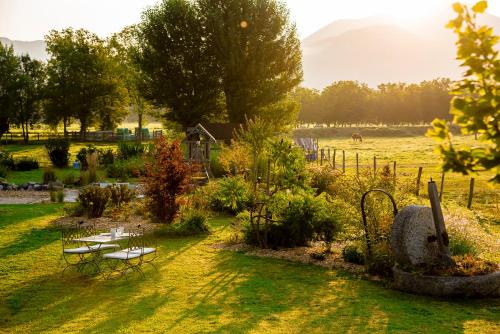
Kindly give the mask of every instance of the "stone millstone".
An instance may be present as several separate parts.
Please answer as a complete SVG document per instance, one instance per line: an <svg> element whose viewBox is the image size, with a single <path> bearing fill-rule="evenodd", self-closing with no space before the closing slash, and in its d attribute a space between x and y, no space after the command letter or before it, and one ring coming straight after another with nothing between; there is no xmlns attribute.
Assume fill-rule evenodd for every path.
<svg viewBox="0 0 500 334"><path fill-rule="evenodd" d="M429 240L436 236L436 231L431 208L420 206L409 206L402 209L396 216L392 225L391 242L392 253L397 263L404 265L417 265L435 263L440 260L438 242Z"/></svg>

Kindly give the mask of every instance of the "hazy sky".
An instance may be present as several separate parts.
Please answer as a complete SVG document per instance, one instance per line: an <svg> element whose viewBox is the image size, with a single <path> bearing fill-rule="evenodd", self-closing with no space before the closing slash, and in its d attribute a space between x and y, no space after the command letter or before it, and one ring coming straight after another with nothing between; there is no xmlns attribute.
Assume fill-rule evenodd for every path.
<svg viewBox="0 0 500 334"><path fill-rule="evenodd" d="M139 21L142 10L147 6L157 3L160 0L0 0L0 36L21 40L30 40L41 39L51 29L61 29L71 26L75 28L84 28L94 32L103 37L120 30L125 26ZM415 21L438 11L443 8L449 8L450 4L457 0L286 0L290 8L292 18L296 21L301 39L334 20L380 15L386 16L404 23ZM500 16L500 0L489 0L489 13Z"/></svg>

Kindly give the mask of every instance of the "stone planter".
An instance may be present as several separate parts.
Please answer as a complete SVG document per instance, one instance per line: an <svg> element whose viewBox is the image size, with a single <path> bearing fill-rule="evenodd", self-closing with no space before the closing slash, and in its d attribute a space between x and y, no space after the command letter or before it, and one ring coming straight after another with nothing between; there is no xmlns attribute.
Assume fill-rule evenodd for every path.
<svg viewBox="0 0 500 334"><path fill-rule="evenodd" d="M394 266L393 271L395 288L399 290L415 294L439 297L500 297L500 271L485 275L468 277L446 276L429 276L406 272Z"/></svg>

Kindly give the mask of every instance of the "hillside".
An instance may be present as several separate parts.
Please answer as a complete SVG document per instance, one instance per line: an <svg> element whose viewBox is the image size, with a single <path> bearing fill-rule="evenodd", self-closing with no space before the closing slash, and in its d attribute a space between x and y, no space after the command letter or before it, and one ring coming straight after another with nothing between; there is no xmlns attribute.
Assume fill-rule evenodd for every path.
<svg viewBox="0 0 500 334"><path fill-rule="evenodd" d="M15 51L18 55L27 53L33 58L41 60L45 60L48 59L48 55L45 49L46 46L44 40L28 41L23 41L11 40L4 37L0 37L0 41L2 44L13 45Z"/></svg>
<svg viewBox="0 0 500 334"><path fill-rule="evenodd" d="M442 77L447 77L455 79L460 77L461 71L455 58L455 37L452 32L444 28L448 15L438 15L405 27L381 18L374 17L356 20L346 20L336 21L322 28L302 41L304 74L304 86L321 89L334 81L343 80L356 80L364 82L374 87L383 82L417 82ZM496 33L500 35L500 18L492 15L486 15L479 21L494 27Z"/></svg>

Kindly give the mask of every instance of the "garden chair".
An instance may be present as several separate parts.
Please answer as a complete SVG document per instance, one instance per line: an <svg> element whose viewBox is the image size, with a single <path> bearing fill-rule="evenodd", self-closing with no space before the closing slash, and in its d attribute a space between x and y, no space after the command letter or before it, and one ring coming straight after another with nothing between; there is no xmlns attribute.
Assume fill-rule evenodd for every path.
<svg viewBox="0 0 500 334"><path fill-rule="evenodd" d="M139 273L143 278L145 276L141 268L142 264L150 264L157 270L156 266L151 262L157 257L157 249L156 242L149 238L145 237L143 231L130 231L129 235L127 248L114 252L108 253L103 255L103 258L109 260L113 260L108 262L111 270L106 278L108 278L115 273L120 273L121 277L131 270ZM121 262L122 267L118 268Z"/></svg>
<svg viewBox="0 0 500 334"><path fill-rule="evenodd" d="M98 254L104 250L120 248L118 244L98 244L92 245L82 242L76 242L75 239L93 236L96 232L95 225L83 226L81 221L80 223L73 227L67 227L62 229L62 239L63 257L66 263L66 267L63 269L62 276L68 267L76 267L78 271L81 271L86 264L94 265L99 272L98 261Z"/></svg>

